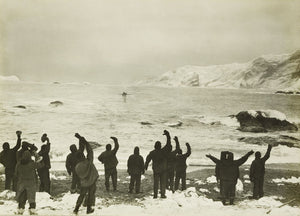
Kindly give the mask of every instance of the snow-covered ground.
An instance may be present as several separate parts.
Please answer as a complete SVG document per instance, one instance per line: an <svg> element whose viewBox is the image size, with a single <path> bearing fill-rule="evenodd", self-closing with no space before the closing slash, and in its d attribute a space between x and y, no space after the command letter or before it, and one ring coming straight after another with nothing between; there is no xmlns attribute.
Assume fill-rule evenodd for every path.
<svg viewBox="0 0 300 216"><path fill-rule="evenodd" d="M290 178L281 178L273 179L272 182L277 183L287 183L300 184L300 177L298 177L298 178L293 176Z"/></svg>
<svg viewBox="0 0 300 216"><path fill-rule="evenodd" d="M112 205L107 207L104 199L96 198L96 203L94 215L162 215L167 216L186 215L221 216L219 215L241 216L239 215L248 216L258 215L261 216L265 215L276 216L296 216L300 214L300 208L288 206L278 207L283 204L278 197L265 197L258 200L246 200L239 202L232 206L223 206L221 202L212 200L205 197L205 191L197 191L192 187L183 192L176 192L173 194L167 190L167 199L154 199L150 196L136 200L138 204L135 205L125 204ZM62 198L51 199L47 193L37 192L37 213L40 215L71 215L78 195L76 194L65 193ZM14 193L7 191L3 191L0 195L0 199L4 202L1 206L0 215L13 215L17 208L17 203L13 199ZM85 207L81 207L78 215L85 215L86 209ZM25 211L24 215L29 215L28 211Z"/></svg>

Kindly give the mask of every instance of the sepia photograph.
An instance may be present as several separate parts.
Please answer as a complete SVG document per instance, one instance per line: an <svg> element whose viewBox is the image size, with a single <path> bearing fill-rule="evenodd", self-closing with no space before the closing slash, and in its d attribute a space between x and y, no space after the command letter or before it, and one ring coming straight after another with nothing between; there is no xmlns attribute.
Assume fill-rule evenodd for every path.
<svg viewBox="0 0 300 216"><path fill-rule="evenodd" d="M100 0L0 0L0 216L21 215L60 216L79 215L126 216L300 216L300 0Z"/></svg>

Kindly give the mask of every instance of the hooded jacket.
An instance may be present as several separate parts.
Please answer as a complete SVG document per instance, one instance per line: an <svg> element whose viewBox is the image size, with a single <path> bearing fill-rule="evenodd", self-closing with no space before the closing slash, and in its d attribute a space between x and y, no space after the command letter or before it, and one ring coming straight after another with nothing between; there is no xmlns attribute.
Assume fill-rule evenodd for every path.
<svg viewBox="0 0 300 216"><path fill-rule="evenodd" d="M14 148L10 149L3 150L0 154L0 161L6 169L15 169L17 162L16 156L17 152L21 145L21 139L22 138L18 137L16 146Z"/></svg>
<svg viewBox="0 0 300 216"><path fill-rule="evenodd" d="M188 143L186 144L187 148L187 152L184 154L178 154L176 157L176 163L175 168L176 172L179 172L186 171L187 166L186 161L186 160L191 154L191 148L189 144Z"/></svg>
<svg viewBox="0 0 300 216"><path fill-rule="evenodd" d="M252 163L250 169L250 180L258 179L263 178L263 177L265 173L265 161L269 159L272 146L270 145L269 145L266 153L263 158L258 158L256 157L254 161Z"/></svg>
<svg viewBox="0 0 300 216"><path fill-rule="evenodd" d="M130 175L134 175L135 174L140 175L144 173L144 161L143 157L139 154L139 148L137 147L135 147L134 152L129 158L127 162L127 170Z"/></svg>
<svg viewBox="0 0 300 216"><path fill-rule="evenodd" d="M19 195L25 190L26 190L28 199L30 203L35 201L35 197L37 182L37 178L36 169L40 168L44 166L45 165L41 162L38 163L33 161L31 158L31 153L28 151L24 151L22 157L18 163L17 163L15 171L15 175L17 179L17 191L16 195L18 200Z"/></svg>
<svg viewBox="0 0 300 216"><path fill-rule="evenodd" d="M209 156L210 159L214 162L215 162L218 167L218 173L220 180L231 181L237 181L237 180L239 177L239 166L240 166L244 163L245 163L248 158L253 152L252 150L245 155L244 156L237 160L233 160L233 153L229 152L227 152L228 156L229 157L223 160L220 160L212 156Z"/></svg>
<svg viewBox="0 0 300 216"><path fill-rule="evenodd" d="M115 146L113 150L107 150L103 152L99 155L98 160L104 164L105 171L106 170L110 170L108 169L116 168L117 164L118 164L118 160L117 159L116 154L119 148L119 144L118 141L115 141Z"/></svg>

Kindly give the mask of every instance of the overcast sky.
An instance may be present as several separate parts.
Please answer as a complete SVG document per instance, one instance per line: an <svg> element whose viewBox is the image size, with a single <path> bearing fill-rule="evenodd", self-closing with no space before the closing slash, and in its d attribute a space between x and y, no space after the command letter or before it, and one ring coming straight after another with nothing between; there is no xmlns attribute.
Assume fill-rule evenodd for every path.
<svg viewBox="0 0 300 216"><path fill-rule="evenodd" d="M64 82L83 81L111 84L122 84L155 76L184 65L206 65L248 61L263 54L271 54L290 53L300 48L300 1L288 0L210 0L204 1L194 0L68 0L0 0L0 75L17 75L21 80L36 81L60 81Z"/></svg>

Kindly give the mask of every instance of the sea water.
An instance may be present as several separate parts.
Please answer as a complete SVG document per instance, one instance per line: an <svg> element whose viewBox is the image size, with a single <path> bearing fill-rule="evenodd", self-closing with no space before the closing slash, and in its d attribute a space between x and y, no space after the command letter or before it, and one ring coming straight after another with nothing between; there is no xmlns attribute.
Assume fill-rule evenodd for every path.
<svg viewBox="0 0 300 216"><path fill-rule="evenodd" d="M300 123L300 95L280 95L265 91L252 90L189 88L173 88L130 86L109 86L90 84L79 84L73 83L65 84L12 82L10 83L0 83L0 142L9 142L11 146L15 145L16 139L15 130L21 130L23 140L33 143L39 148L42 144L40 138L43 133L47 133L51 143L51 154L53 169L64 169L63 165L71 144L78 144L78 140L73 136L77 131L88 140L99 143L100 147L96 148L94 153L96 166L103 167L97 159L98 155L105 150L105 144L112 143L111 136L116 136L119 140L120 148L117 154L120 168L125 168L127 159L133 152L134 146L139 146L141 155L145 157L153 148L155 141L160 140L164 146L166 140L162 130L168 129L172 137L178 136L182 150L186 152L186 142L191 143L192 153L188 161L189 165L208 165L213 163L204 156L209 153L219 157L220 151L227 150L233 151L236 159L251 150L266 152L266 145L256 145L239 142L239 138L247 136L276 136L282 134L300 138L299 132L292 133L286 132L275 132L264 134L255 134L238 131L239 124L236 119L229 116L244 110L263 110L272 109L284 113L290 122ZM284 146L274 147L269 163L300 163L300 150L296 148L291 148ZM62 105L57 106L49 104L54 101L62 101ZM125 103L122 92L128 92ZM25 106L25 109L14 107L20 105ZM253 157L246 162L252 162ZM175 145L174 140L172 140L173 148Z"/></svg>

